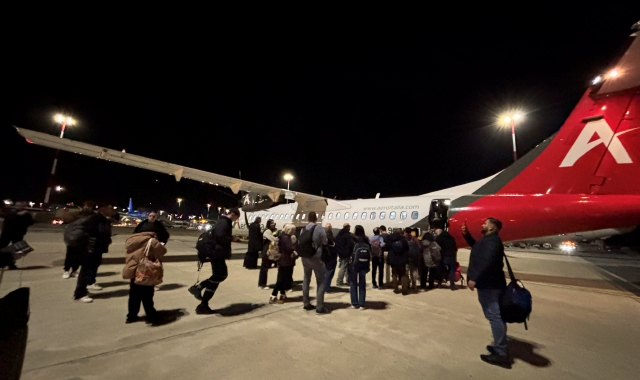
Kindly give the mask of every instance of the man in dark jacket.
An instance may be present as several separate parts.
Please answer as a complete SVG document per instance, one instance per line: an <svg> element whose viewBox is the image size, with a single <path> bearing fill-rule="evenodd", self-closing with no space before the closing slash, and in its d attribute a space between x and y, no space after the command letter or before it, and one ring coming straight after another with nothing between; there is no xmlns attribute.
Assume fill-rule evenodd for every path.
<svg viewBox="0 0 640 380"><path fill-rule="evenodd" d="M450 290L456 290L455 285L455 276L457 257L457 245L454 238L453 238L448 231L444 230L444 222L440 219L434 219L432 222L432 227L435 231L436 237L436 242L441 248L441 254L440 269L443 276L450 281ZM438 286L442 285L440 280Z"/></svg>
<svg viewBox="0 0 640 380"><path fill-rule="evenodd" d="M347 274L347 270L350 256L355 245L353 234L350 231L350 227L349 223L344 223L343 228L338 233L335 239L335 250L339 258L338 271L338 276L336 280L336 286L344 286L344 279Z"/></svg>
<svg viewBox="0 0 640 380"><path fill-rule="evenodd" d="M196 309L196 314L209 314L214 313L207 304L212 298L220 283L224 281L228 275L226 260L231 258L232 228L233 223L239 219L240 213L237 208L230 208L227 215L221 215L211 232L212 236L211 243L214 247L211 247L213 253L211 262L212 272L211 277L188 289L191 294L201 302Z"/></svg>
<svg viewBox="0 0 640 380"><path fill-rule="evenodd" d="M323 259L325 263L326 270L325 279L325 284L324 288L326 293L331 293L331 283L334 276L337 265L337 254L335 250L335 239L333 235L332 226L329 222L325 226L327 240L326 255L323 254Z"/></svg>
<svg viewBox="0 0 640 380"><path fill-rule="evenodd" d="M71 277L77 277L78 275L77 271L80 266L85 247L71 244L73 245L67 245L62 278L67 279ZM73 216L69 222L71 223L88 217L93 215L96 206L95 202L87 201L83 205L82 210Z"/></svg>
<svg viewBox="0 0 640 380"><path fill-rule="evenodd" d="M30 213L26 210L27 206L26 202L16 202L16 207L15 211L11 211L6 214L2 225L2 231L0 235L0 249L7 247L10 244L16 243L23 240L29 226L33 225L34 221ZM9 266L9 269L17 269L13 255L9 253L0 253L0 267Z"/></svg>
<svg viewBox="0 0 640 380"><path fill-rule="evenodd" d="M395 293L401 293L397 286L402 285L402 294L407 296L409 283L406 268L408 261L408 255L409 247L406 239L402 233L402 229L396 229L393 233L387 237L385 246L387 246L389 250L387 261L392 269L392 281Z"/></svg>
<svg viewBox="0 0 640 380"><path fill-rule="evenodd" d="M388 254L389 252L387 240L389 236L386 226L382 225L379 228L380 232L380 236L385 245L382 250L383 258L385 265L384 272L385 270L385 279L386 287L390 287L392 283L391 276L391 266L388 262ZM382 286L379 287L382 288Z"/></svg>
<svg viewBox="0 0 640 380"><path fill-rule="evenodd" d="M501 317L500 310L500 298L506 286L506 282L503 267L504 248L498 233L502 227L501 221L494 218L487 218L482 227L483 238L476 242L469 232L465 222L462 227L462 232L465 239L471 247L467 276L468 286L471 291L477 288L479 301L485 315L490 324L494 340L493 346L486 346L491 355L480 355L481 359L485 362L507 368L511 367L507 352L507 328Z"/></svg>
<svg viewBox="0 0 640 380"><path fill-rule="evenodd" d="M81 261L81 269L78 277L77 284L74 294L74 300L79 300L86 303L90 303L94 300L88 296L87 290L98 291L103 290L96 282L97 270L101 263L103 254L107 252L112 240L111 221L117 218L111 206L104 206L99 209L98 212L91 215L83 222L88 238L88 243L83 249Z"/></svg>
<svg viewBox="0 0 640 380"><path fill-rule="evenodd" d="M261 231L261 217L256 217L253 223L250 224L248 230L248 249L245 257L243 266L247 269L257 269L257 263L260 252L262 248L262 243L263 239Z"/></svg>
<svg viewBox="0 0 640 380"><path fill-rule="evenodd" d="M154 232L156 235L158 240L165 245L168 241L170 235L163 223L158 219L158 215L156 211L152 211L148 214L148 218L143 221L136 226L133 233L150 232Z"/></svg>

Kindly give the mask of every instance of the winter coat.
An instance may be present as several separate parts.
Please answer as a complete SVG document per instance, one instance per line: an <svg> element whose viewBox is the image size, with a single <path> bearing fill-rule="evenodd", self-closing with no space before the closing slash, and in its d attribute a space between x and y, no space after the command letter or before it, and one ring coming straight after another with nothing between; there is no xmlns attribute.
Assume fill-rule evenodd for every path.
<svg viewBox="0 0 640 380"><path fill-rule="evenodd" d="M349 232L348 228L345 227L339 231L335 239L335 250L338 256L342 260L348 260L353 250L355 244L353 239L354 235Z"/></svg>
<svg viewBox="0 0 640 380"><path fill-rule="evenodd" d="M125 261L125 265L122 272L123 279L131 279L135 278L136 269L141 259L144 257L147 244L151 238L151 243L148 256L150 261L160 260L160 262L168 250L159 242L154 232L143 232L131 235L125 242L126 256Z"/></svg>
<svg viewBox="0 0 640 380"><path fill-rule="evenodd" d="M248 252L256 252L262 250L262 245L263 239L262 237L260 224L256 221L255 221L249 225L249 229L248 233L249 237L248 242Z"/></svg>
<svg viewBox="0 0 640 380"><path fill-rule="evenodd" d="M389 251L387 258L388 264L392 266L403 266L407 264L407 254L409 249L408 244L406 238L402 235L398 233L395 233L388 236L386 240L386 247L388 247Z"/></svg>
<svg viewBox="0 0 640 380"><path fill-rule="evenodd" d="M284 233L281 233L279 237L278 247L281 254L280 259L277 261L278 267L295 266L295 262L297 257L292 254L297 248L297 244L293 243L292 236Z"/></svg>
<svg viewBox="0 0 640 380"><path fill-rule="evenodd" d="M158 240L163 243L167 243L170 235L169 233L161 221L157 220L152 223L147 219L136 226L133 232L134 234L144 232L154 232L156 235Z"/></svg>
<svg viewBox="0 0 640 380"><path fill-rule="evenodd" d="M111 221L99 213L94 213L82 224L86 226L86 232L90 242L89 253L96 254L100 254L108 252L108 248L112 241L111 238L112 233L111 228Z"/></svg>
<svg viewBox="0 0 640 380"><path fill-rule="evenodd" d="M221 215L211 231L212 236L215 243L215 256L221 258L230 259L232 254L231 244L233 240L232 233L232 222L230 218L225 215Z"/></svg>
<svg viewBox="0 0 640 380"><path fill-rule="evenodd" d="M450 233L446 231L442 231L439 235L437 235L435 240L441 248L441 253L443 258L452 258L457 261L457 245L454 238L450 234Z"/></svg>
<svg viewBox="0 0 640 380"><path fill-rule="evenodd" d="M477 289L505 289L506 283L503 267L504 246L496 231L485 236L477 242L470 234L463 235L468 244L472 247L469 260L469 265L467 275L467 281L475 281Z"/></svg>

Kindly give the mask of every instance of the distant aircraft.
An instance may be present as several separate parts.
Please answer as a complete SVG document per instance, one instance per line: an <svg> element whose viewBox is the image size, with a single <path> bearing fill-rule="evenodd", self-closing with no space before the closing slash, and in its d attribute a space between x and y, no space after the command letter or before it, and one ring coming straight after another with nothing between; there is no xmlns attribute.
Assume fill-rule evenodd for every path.
<svg viewBox="0 0 640 380"><path fill-rule="evenodd" d="M128 207L126 213L122 212L120 214L121 219L124 217L128 218L137 219L143 220L147 218L149 213L148 211L134 211L133 208L132 202L132 198L130 198Z"/></svg>
<svg viewBox="0 0 640 380"><path fill-rule="evenodd" d="M369 235L375 226L385 225L391 228L411 227L426 230L435 217L445 219L460 248L467 245L460 232L461 225L466 221L473 232L488 217L500 218L504 225L501 235L505 242L535 241L553 244L563 240L601 239L629 231L640 225L640 38L636 38L640 23L635 24L623 54L605 75L594 80L560 130L513 164L494 176L462 185L417 196L348 200L336 200L264 185L156 160L20 128L15 129L32 143L173 175L179 181L182 177L218 186L227 186L235 193L246 192L242 199L242 216L233 233L247 235L247 224L260 215L263 221L274 219L280 227L285 223L292 223L299 227L304 226L309 212L316 211L323 226L330 222L337 229L345 222L362 225ZM287 204L284 199L296 201Z"/></svg>

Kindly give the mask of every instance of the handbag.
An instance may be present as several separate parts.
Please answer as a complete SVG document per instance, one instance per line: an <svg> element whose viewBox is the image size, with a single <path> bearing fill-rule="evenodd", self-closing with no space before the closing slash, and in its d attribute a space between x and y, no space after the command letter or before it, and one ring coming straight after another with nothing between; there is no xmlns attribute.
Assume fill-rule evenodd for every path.
<svg viewBox="0 0 640 380"><path fill-rule="evenodd" d="M25 240L21 240L10 245L2 249L1 252L6 253L13 255L15 261L19 260L34 250Z"/></svg>
<svg viewBox="0 0 640 380"><path fill-rule="evenodd" d="M135 275L134 283L138 285L149 286L153 286L161 284L163 279L163 267L161 262L157 258L155 261L151 261L148 257L151 244L153 239L150 238L145 248L144 255L137 265Z"/></svg>
<svg viewBox="0 0 640 380"><path fill-rule="evenodd" d="M281 256L281 252L279 252L278 248L278 244L279 240L277 238L276 241L269 244L267 252L267 256L270 260L274 261L278 261L279 260Z"/></svg>

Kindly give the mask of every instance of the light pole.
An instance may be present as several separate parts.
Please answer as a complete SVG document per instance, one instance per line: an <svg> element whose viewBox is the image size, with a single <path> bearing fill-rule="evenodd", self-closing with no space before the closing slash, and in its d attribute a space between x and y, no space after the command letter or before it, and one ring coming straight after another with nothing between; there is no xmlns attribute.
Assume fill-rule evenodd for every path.
<svg viewBox="0 0 640 380"><path fill-rule="evenodd" d="M512 133L513 151L514 162L517 161L517 151L516 147L515 128L515 122L520 120L523 118L523 114L519 112L510 113L505 115L501 118L501 124L508 126L510 125Z"/></svg>
<svg viewBox="0 0 640 380"><path fill-rule="evenodd" d="M60 138L63 138L64 133L67 125L71 126L76 124L76 121L71 117L60 114L56 114L54 117L54 120L61 125L61 129ZM49 183L45 195L44 204L48 204L53 184L53 178L55 174L59 153L59 150L56 150L53 165L51 170Z"/></svg>
<svg viewBox="0 0 640 380"><path fill-rule="evenodd" d="M180 214L180 210L181 202L184 200L181 198L177 198L178 208L178 214Z"/></svg>
<svg viewBox="0 0 640 380"><path fill-rule="evenodd" d="M210 217L210 210L211 204L208 203L207 206L207 221Z"/></svg>
<svg viewBox="0 0 640 380"><path fill-rule="evenodd" d="M286 173L283 178L287 181L287 191L289 191L289 188L290 182L294 177L290 173ZM285 203L289 203L287 198L287 202Z"/></svg>

